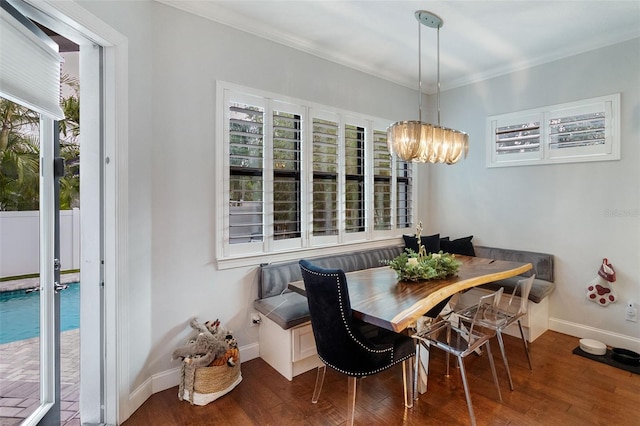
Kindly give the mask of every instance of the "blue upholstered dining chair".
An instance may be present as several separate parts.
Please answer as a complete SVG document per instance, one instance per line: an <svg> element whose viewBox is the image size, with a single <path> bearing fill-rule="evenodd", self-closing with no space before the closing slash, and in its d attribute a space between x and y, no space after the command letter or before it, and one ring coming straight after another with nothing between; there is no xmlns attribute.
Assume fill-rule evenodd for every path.
<svg viewBox="0 0 640 426"><path fill-rule="evenodd" d="M403 366L405 407L413 407L413 386L412 359L415 355L415 342L411 337L367 324L366 333L362 331L365 324L353 317L345 273L339 269L322 269L305 260L300 260L300 266L307 296L312 328L319 357L324 364L318 367L315 388L311 402L316 403L319 398L327 366L348 376L348 424L352 425L355 417L355 402L358 382L361 378L375 374L402 362Z"/></svg>
<svg viewBox="0 0 640 426"><path fill-rule="evenodd" d="M479 318L479 322L483 327L495 330L508 378L510 389L513 390L514 388L509 366L506 355L502 333L507 327L517 322L528 362L530 370L532 370L532 365L527 343L523 331L520 319L527 313L527 309L528 297L536 275L534 273L532 276L518 280L506 306L497 308L495 318ZM456 310L456 314L461 322L470 322L476 314L478 306L473 304L473 306ZM520 303L516 305L513 297L520 296Z"/></svg>

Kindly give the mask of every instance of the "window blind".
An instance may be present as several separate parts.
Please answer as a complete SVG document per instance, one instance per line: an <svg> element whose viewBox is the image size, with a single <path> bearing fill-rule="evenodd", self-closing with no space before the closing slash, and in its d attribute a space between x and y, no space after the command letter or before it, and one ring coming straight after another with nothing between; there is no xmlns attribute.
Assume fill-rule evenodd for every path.
<svg viewBox="0 0 640 426"><path fill-rule="evenodd" d="M606 161L620 159L619 117L620 103L620 94L604 96L489 117L487 127L489 132L489 142L487 150L487 167L594 161Z"/></svg>
<svg viewBox="0 0 640 426"><path fill-rule="evenodd" d="M59 104L60 100L60 65L63 60L58 53L58 46L35 25L6 2L2 0L0 11L0 96L57 120L64 120L64 114Z"/></svg>
<svg viewBox="0 0 640 426"><path fill-rule="evenodd" d="M391 186L392 170L392 158L388 151L387 144L387 135L386 131L374 130L373 135L373 153L374 187L373 201L374 203L374 230L387 230L391 229L391 202L392 190Z"/></svg>
<svg viewBox="0 0 640 426"><path fill-rule="evenodd" d="M278 111L274 111L273 116L273 193L274 205L273 214L274 240L282 239L301 238L301 169L300 165L301 143L301 115Z"/></svg>
<svg viewBox="0 0 640 426"><path fill-rule="evenodd" d="M365 176L364 172L365 162L364 150L365 140L365 128L353 125L345 124L345 186L345 230L347 233L358 232L363 232L365 228L365 199L364 182Z"/></svg>
<svg viewBox="0 0 640 426"><path fill-rule="evenodd" d="M498 155L517 152L536 152L540 150L540 122L538 121L500 127L497 127L495 131L495 141L496 151Z"/></svg>
<svg viewBox="0 0 640 426"><path fill-rule="evenodd" d="M397 228L408 228L412 226L413 222L412 175L413 168L410 162L403 161L400 159L396 159L397 189L396 212Z"/></svg>
<svg viewBox="0 0 640 426"><path fill-rule="evenodd" d="M333 121L313 118L312 123L313 151L313 236L338 235L338 223L337 219L338 207L338 175L337 171L338 159L339 125Z"/></svg>
<svg viewBox="0 0 640 426"><path fill-rule="evenodd" d="M549 127L550 149L560 149L583 146L601 145L605 144L605 111L601 111L593 113L574 115L549 120Z"/></svg>
<svg viewBox="0 0 640 426"><path fill-rule="evenodd" d="M229 104L229 163L229 240L231 244L263 241L263 147L264 125L264 108L235 102Z"/></svg>

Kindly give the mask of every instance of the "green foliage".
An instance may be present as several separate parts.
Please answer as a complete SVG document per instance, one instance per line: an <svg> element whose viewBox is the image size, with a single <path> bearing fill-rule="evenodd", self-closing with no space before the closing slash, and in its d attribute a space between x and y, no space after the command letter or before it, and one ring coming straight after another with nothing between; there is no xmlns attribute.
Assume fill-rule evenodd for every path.
<svg viewBox="0 0 640 426"><path fill-rule="evenodd" d="M5 99L0 98L0 210L5 211L39 210L39 166L40 148L38 139L40 118L36 112ZM79 133L79 93L77 80L63 74L61 81L72 88L75 94L61 100L61 106L65 114L65 120L59 121L60 133L60 156L65 159L65 176L60 179L61 209L68 209L79 206L79 147L77 140Z"/></svg>
<svg viewBox="0 0 640 426"><path fill-rule="evenodd" d="M456 274L462 262L455 259L455 255L441 252L429 254L421 257L414 251L406 248L404 252L392 260L381 261L383 264L389 266L397 272L398 278L402 281L413 281L413 282L446 278Z"/></svg>

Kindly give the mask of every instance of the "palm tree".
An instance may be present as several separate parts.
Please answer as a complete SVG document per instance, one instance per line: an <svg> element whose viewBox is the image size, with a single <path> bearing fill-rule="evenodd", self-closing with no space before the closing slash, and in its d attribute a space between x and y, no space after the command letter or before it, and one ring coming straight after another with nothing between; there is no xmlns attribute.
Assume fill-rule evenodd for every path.
<svg viewBox="0 0 640 426"><path fill-rule="evenodd" d="M0 98L0 210L37 210L39 205L39 143L36 135L39 122L39 115L31 110L6 99ZM70 87L74 93L60 101L66 118L58 122L60 131L60 156L65 159L65 175L60 180L61 209L68 209L79 206L79 146L78 142L79 132L79 87L77 78L64 74L60 82Z"/></svg>
<svg viewBox="0 0 640 426"><path fill-rule="evenodd" d="M39 148L36 136L29 135L29 131L33 132L39 122L39 117L35 112L0 97L0 210L38 210L39 182Z"/></svg>

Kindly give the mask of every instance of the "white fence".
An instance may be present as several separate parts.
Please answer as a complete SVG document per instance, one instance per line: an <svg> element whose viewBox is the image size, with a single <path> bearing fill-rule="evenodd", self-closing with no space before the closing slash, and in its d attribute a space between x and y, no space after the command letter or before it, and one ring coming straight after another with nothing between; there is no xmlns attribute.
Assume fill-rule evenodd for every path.
<svg viewBox="0 0 640 426"><path fill-rule="evenodd" d="M0 212L0 277L39 273L39 211L22 211L20 212ZM80 210L76 208L72 210L60 210L60 258L62 270L80 269Z"/></svg>

